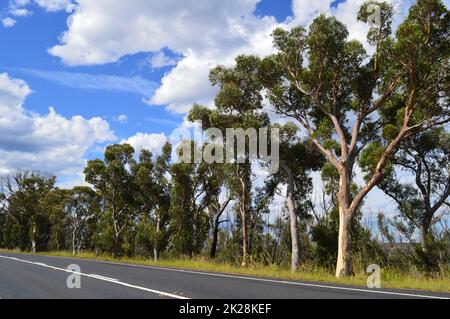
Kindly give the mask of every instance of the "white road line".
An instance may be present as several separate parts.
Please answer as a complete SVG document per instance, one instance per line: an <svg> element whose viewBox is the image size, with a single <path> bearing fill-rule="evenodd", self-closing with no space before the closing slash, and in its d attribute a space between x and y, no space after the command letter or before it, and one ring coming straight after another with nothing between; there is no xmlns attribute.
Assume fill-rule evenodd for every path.
<svg viewBox="0 0 450 319"><path fill-rule="evenodd" d="M120 280L113 278L103 276L95 274L89 274L90 277L103 280L103 279L107 279L109 281L119 282Z"/></svg>
<svg viewBox="0 0 450 319"><path fill-rule="evenodd" d="M44 263L36 262L33 264L38 265L43 267L47 267L48 265ZM17 258L16 260L18 261Z"/></svg>
<svg viewBox="0 0 450 319"><path fill-rule="evenodd" d="M424 295L394 292L356 288L333 286L316 284L312 284L297 282L275 280L269 279L249 277L242 276L221 274L209 273L195 271L175 269L166 268L151 266L144 266L129 264L129 266L144 268L148 268L158 270L169 271L194 274L227 278L231 278L244 280L264 282L293 285L309 287L322 288L351 291L380 294L393 295L408 297L422 298L429 299L442 299L446 300L450 298L446 297Z"/></svg>
<svg viewBox="0 0 450 319"><path fill-rule="evenodd" d="M72 258L70 259L76 259L91 262L101 263L113 265L121 265L147 269L151 269L158 270L175 272L193 274L208 276L254 281L282 284L301 286L307 287L331 289L349 291L353 291L367 293L391 295L407 297L421 298L428 299L436 299L449 300L449 297L434 296L408 293L392 292L388 291L374 290L358 288L345 287L326 285L287 281L269 279L252 277L247 277L243 276L214 273L202 272L198 271L177 269L171 268L166 268L153 266L135 265L136 264L119 263L104 261L84 259Z"/></svg>
<svg viewBox="0 0 450 319"><path fill-rule="evenodd" d="M78 274L86 277L104 281L123 286L156 294L176 299L189 299L189 298L156 290L151 289L122 282L116 279L101 276L93 274L86 274L77 272L62 268L60 268L37 262L33 262L13 257L9 257L0 255L0 258L2 258L20 262L31 264L51 269L65 272L69 273Z"/></svg>
<svg viewBox="0 0 450 319"><path fill-rule="evenodd" d="M100 263L112 265L120 265L140 268L174 272L193 274L216 277L235 279L282 284L299 286L317 288L333 289L336 290L351 291L367 293L380 294L427 299L436 299L449 300L450 298L448 297L425 295L410 293L393 292L389 291L374 290L359 288L344 287L300 282L287 281L252 277L205 272L190 270L186 270L160 267L139 265L106 261L86 259L69 257L42 256L49 258L54 258L78 260L80 261Z"/></svg>

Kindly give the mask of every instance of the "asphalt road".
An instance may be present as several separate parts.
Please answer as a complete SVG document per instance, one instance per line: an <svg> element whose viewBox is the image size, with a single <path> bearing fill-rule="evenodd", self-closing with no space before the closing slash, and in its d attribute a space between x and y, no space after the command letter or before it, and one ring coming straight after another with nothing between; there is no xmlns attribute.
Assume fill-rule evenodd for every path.
<svg viewBox="0 0 450 319"><path fill-rule="evenodd" d="M276 280L172 269L122 264L67 258L40 256L39 255L9 254L0 254L0 299L132 299L151 299L155 298L172 299L313 299L321 298L334 299L406 299L450 298L449 294L430 293L421 291L399 290L372 290L360 287L353 287L315 283ZM69 289L67 285L67 280L70 275L73 280L73 271L66 270L68 266L74 264L80 267L80 275L81 288Z"/></svg>

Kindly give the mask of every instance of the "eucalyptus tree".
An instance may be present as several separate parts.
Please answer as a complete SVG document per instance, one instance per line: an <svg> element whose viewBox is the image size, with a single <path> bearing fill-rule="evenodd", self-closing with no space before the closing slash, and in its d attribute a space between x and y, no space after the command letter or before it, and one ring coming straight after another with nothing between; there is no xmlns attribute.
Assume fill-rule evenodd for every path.
<svg viewBox="0 0 450 319"><path fill-rule="evenodd" d="M169 231L168 227L171 198L171 184L169 180L172 147L170 143L166 143L162 149L162 153L154 159L153 154L145 149L141 151L139 163L135 165L133 169L137 188L137 199L139 203L141 216L140 224L142 223L138 236L141 241L147 242L147 246L151 247L153 251L153 257L156 262L161 250L165 249L169 236Z"/></svg>
<svg viewBox="0 0 450 319"><path fill-rule="evenodd" d="M67 248L68 240L67 242L68 226L69 222L67 212L65 208L66 203L70 195L70 191L56 187L56 188L50 191L43 201L43 207L48 217L50 225L50 233L49 244L48 249L58 251Z"/></svg>
<svg viewBox="0 0 450 319"><path fill-rule="evenodd" d="M214 191L209 195L211 196L207 210L209 215L212 239L211 241L210 258L216 258L220 225L227 220L221 220L224 213L230 204L237 195L230 184L233 180L229 177L233 175L233 169L232 165L222 163L224 164L210 164L213 171L215 181L214 186Z"/></svg>
<svg viewBox="0 0 450 319"><path fill-rule="evenodd" d="M391 31L392 17L392 6L384 2L369 1L363 5L358 15L359 20L372 24L367 38L374 51L370 56L360 42L348 40L347 27L334 17L321 15L314 20L307 31L300 26L288 31L277 29L274 33L274 43L279 52L263 61L265 84L269 92L268 97L279 113L297 120L306 131L313 142L339 174L338 202L339 206L339 237L336 277L351 275L351 245L350 230L355 215L368 193L381 182L390 166L390 161L404 140L428 129L448 122L450 118L448 102L449 38L449 12L440 0L419 0L411 8L409 14L393 36ZM373 160L365 172L366 183L353 196L351 191L356 166L362 153L368 153Z"/></svg>
<svg viewBox="0 0 450 319"><path fill-rule="evenodd" d="M398 171L392 170L392 174L382 182L379 186L384 192L396 202L402 217L410 221L413 225L419 229L419 239L423 252L426 253L428 249L427 241L428 243L430 229L436 220L434 220L439 210L444 206L450 207L450 134L442 128L423 133L403 142L399 150L391 161L395 168L401 168ZM402 179L397 176L401 173L405 173L412 178L410 182L401 182Z"/></svg>
<svg viewBox="0 0 450 319"><path fill-rule="evenodd" d="M135 216L135 207L136 203L135 198L137 188L132 170L136 163L134 159L134 150L132 146L127 144L119 145L109 145L105 151L104 160L97 159L88 162L87 166L84 171L86 182L90 183L103 199L102 208L104 216L108 216L113 233L112 244L112 252L115 257L121 253L122 235L125 230L129 227Z"/></svg>
<svg viewBox="0 0 450 319"><path fill-rule="evenodd" d="M308 215L308 211L312 204L309 199L309 194L312 190L312 180L308 173L321 169L324 161L323 157L310 142L301 140L298 135L298 127L292 123L288 123L283 126L275 125L280 128L280 170L276 173L270 176L270 178L266 183L266 187L272 198L276 194L277 189L281 184L286 186L286 203L289 213L291 244L291 269L294 273L298 270L299 262L299 249L298 218L303 219Z"/></svg>
<svg viewBox="0 0 450 319"><path fill-rule="evenodd" d="M179 162L172 165L171 170L173 190L172 191L172 202L171 211L172 241L174 246L177 251L187 255L199 254L207 237L210 222L208 213L208 209L215 205L225 180L224 174L222 170L223 164L208 163L204 161L197 163L193 162ZM197 146L192 140L183 142L191 145L192 154L196 151L201 151L206 146Z"/></svg>
<svg viewBox="0 0 450 319"><path fill-rule="evenodd" d="M47 196L54 190L56 177L48 177L36 172L18 171L14 175L4 178L4 194L6 214L5 219L4 240L7 248L18 248L22 250L30 250L34 252L48 249L51 229L50 218L45 204Z"/></svg>
<svg viewBox="0 0 450 319"><path fill-rule="evenodd" d="M155 236L154 258L157 259L160 252L166 247L170 237L169 219L170 217L171 197L172 185L170 179L172 145L168 142L163 146L161 155L158 156L154 165L154 170L155 186L153 194L153 198L155 203L155 209L154 213L155 221Z"/></svg>
<svg viewBox="0 0 450 319"><path fill-rule="evenodd" d="M250 155L249 147L245 146L245 150L242 154L238 154L236 144L243 143L250 139L251 134L259 128L268 126L269 120L263 108L262 83L260 75L260 59L252 56L239 56L236 60L236 65L230 68L219 66L213 69L210 74L210 82L219 88L215 101L216 108L212 110L195 104L188 117L192 121L202 120L203 129L215 128L220 130L225 146L231 148L234 165L235 189L238 194L238 203L242 234L242 265L246 266L250 260L249 241L249 215L251 211L252 167L252 161L256 159ZM227 140L225 133L226 129L236 129L235 134Z"/></svg>
<svg viewBox="0 0 450 319"><path fill-rule="evenodd" d="M85 186L78 186L71 189L65 204L65 210L67 214L69 235L73 256L84 249L89 248L89 244L99 217L100 207L100 199L98 194L90 188Z"/></svg>
<svg viewBox="0 0 450 319"><path fill-rule="evenodd" d="M0 247L4 248L6 247L4 237L4 233L6 221L7 205L7 198L3 188L3 183L1 179L0 181Z"/></svg>
<svg viewBox="0 0 450 319"><path fill-rule="evenodd" d="M212 259L216 258L218 242L218 237L221 224L227 221L222 220L221 222L221 218L232 200L232 198L228 196L220 203L220 195L217 195L212 201L209 208L210 216L210 222L211 226L212 238L210 253L210 258Z"/></svg>

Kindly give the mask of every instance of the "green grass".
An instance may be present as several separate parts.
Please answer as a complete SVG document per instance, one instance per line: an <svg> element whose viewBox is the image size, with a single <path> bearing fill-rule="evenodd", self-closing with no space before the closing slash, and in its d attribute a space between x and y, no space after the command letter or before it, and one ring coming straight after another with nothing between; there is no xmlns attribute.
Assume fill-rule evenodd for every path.
<svg viewBox="0 0 450 319"><path fill-rule="evenodd" d="M96 256L92 253L84 253L74 256L69 252L59 251L61 252L53 252L39 253L36 255L42 255L60 257L71 257L101 261L116 262L139 265L165 267L180 269L194 270L219 273L280 279L342 284L356 286L366 287L367 275L359 274L349 278L338 279L329 271L322 269L302 269L295 273L291 273L290 270L277 266L270 266L254 265L244 268L238 267L232 264L216 262L205 258L183 259L167 259L156 262L148 259L140 258L122 258L118 259L106 254ZM434 278L426 277L420 274L404 274L397 271L382 269L382 288L391 288L420 290L450 293L450 279L447 275ZM5 250L0 249L0 253L24 253L19 251Z"/></svg>

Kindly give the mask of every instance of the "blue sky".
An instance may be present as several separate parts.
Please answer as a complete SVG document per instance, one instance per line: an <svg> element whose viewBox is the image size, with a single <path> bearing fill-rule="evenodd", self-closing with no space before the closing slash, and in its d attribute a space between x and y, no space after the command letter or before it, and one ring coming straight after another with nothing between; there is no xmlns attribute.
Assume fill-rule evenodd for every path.
<svg viewBox="0 0 450 319"><path fill-rule="evenodd" d="M78 114L87 118L99 116L107 120L118 137L127 138L139 131L170 133L176 124L183 122L183 114L176 114L166 111L164 107L158 106L153 106L143 103L143 98L150 98L160 83L162 77L174 66L169 66L158 69L154 69L144 64L150 53L140 53L121 57L118 62L86 66L67 66L59 58L49 54L48 49L58 43L58 38L63 31L67 30L67 20L71 13L63 10L55 12L47 12L45 8L40 7L36 4L31 4L25 8L33 13L25 18L12 17L18 21L12 28L0 27L0 73L7 72L11 77L25 80L34 92L27 97L26 105L27 110L45 114L50 106L55 107L56 111L67 118ZM114 77L141 79L149 89L146 96L138 92L128 92L115 88L110 88L104 83L100 83L97 89L90 88L83 86L83 77L105 75L111 76L110 81L114 81ZM292 15L292 0L263 0L257 4L254 12L256 16L274 16L280 23ZM8 11L10 4L7 0L2 0L2 18L8 17ZM70 77L70 73L72 77L81 76L72 80L70 84L63 80L54 78ZM115 120L121 115L127 115L126 124ZM54 80L51 74L44 74L52 71Z"/></svg>
<svg viewBox="0 0 450 319"><path fill-rule="evenodd" d="M11 77L23 79L27 82L34 92L27 98L26 105L28 110L43 113L47 112L49 106L54 106L58 112L67 117L79 114L88 117L100 116L108 120L112 128L118 136L125 138L132 135L138 130L169 131L166 125L149 124L144 121L149 117L163 118L177 122L181 122L180 116L175 116L165 111L163 107L152 107L142 102L144 95L134 92L128 92L112 89L91 89L83 87L81 78L78 89L76 78L72 86L56 81L37 76L33 71L78 73L88 75L107 75L127 78L138 77L153 84L147 93L150 97L167 68L153 70L149 67L143 67L139 64L146 58L148 54L138 54L126 57L115 63L110 63L103 65L84 67L68 67L57 58L48 54L47 49L56 44L59 35L67 28L66 21L69 14L63 11L54 13L49 13L42 9L37 8L30 17L21 20L12 28L0 28L1 47L0 52L0 72L7 72ZM123 113L129 118L126 125L112 120Z"/></svg>
<svg viewBox="0 0 450 319"><path fill-rule="evenodd" d="M183 52L175 52L165 47L161 47L165 59L172 60L167 66L153 67L149 63L156 52L141 52L121 55L116 60L91 64L82 62L74 66L55 55L49 54L48 49L60 43L61 34L68 29L68 19L75 13L63 6L71 0L43 0L31 1L1 0L0 17L3 24L0 28L0 74L8 74L9 79L19 79L25 81L31 91L23 101L25 111L46 115L51 106L61 116L68 119L79 115L87 119L99 117L107 121L118 141L132 137L139 132L147 134L155 133L169 135L172 131L183 123L185 112L170 111L163 105L154 105L144 100L149 100L161 84L163 78L183 56ZM292 13L290 0L265 0L255 4L253 9L248 10L244 14L252 13L256 17L273 16L279 22L285 21ZM86 150L83 160L101 156L102 144L94 143L93 147ZM73 170L68 174L57 170L47 172L60 175L63 181L72 179ZM35 163L29 167L35 169L39 168L39 163ZM50 7L55 3L62 3L58 8ZM17 9L22 10L20 15L13 12ZM13 25L7 25L8 20L14 21ZM20 168L5 164L9 168Z"/></svg>
<svg viewBox="0 0 450 319"><path fill-rule="evenodd" d="M264 56L273 52L270 34L275 27L289 28L299 24L307 26L317 14L323 12L335 15L348 26L351 38L365 42L366 26L356 23L355 14L363 0L204 0L166 0L0 0L0 175L10 173L18 169L37 169L59 176L59 183L64 186L72 186L83 181L82 170L87 160L101 156L105 144L126 141L139 150L142 146L157 152L175 128L186 126L185 115L194 102L212 106L215 90L209 86L208 70L218 64L232 65L235 56L244 53ZM392 0L396 9L394 25L404 17L413 0Z"/></svg>

